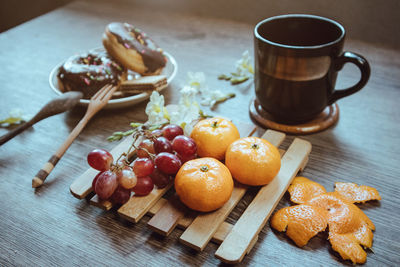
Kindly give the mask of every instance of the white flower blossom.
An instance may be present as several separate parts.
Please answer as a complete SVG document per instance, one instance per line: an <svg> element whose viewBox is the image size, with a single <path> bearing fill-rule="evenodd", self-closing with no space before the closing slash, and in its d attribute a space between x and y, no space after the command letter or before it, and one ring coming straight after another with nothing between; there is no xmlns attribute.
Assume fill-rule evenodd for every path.
<svg viewBox="0 0 400 267"><path fill-rule="evenodd" d="M155 125L167 123L169 120L169 114L167 110L164 105L164 96L160 95L157 91L153 91L153 92L150 97L150 100L147 105L145 111L148 117L148 121L146 123L151 125Z"/></svg>
<svg viewBox="0 0 400 267"><path fill-rule="evenodd" d="M195 98L196 94L196 89L190 86L185 86L180 90L181 96L178 105L169 105L167 108L170 115L170 123L180 125L184 130L185 134L189 135L193 127L192 122L199 118L200 108Z"/></svg>
<svg viewBox="0 0 400 267"><path fill-rule="evenodd" d="M214 106L216 103L224 101L227 99L231 98L235 94L225 93L221 92L223 91L217 90L210 90L206 83L206 77L204 73L202 72L188 72L188 86L189 86L193 88L200 94L201 98L201 105L208 106Z"/></svg>
<svg viewBox="0 0 400 267"><path fill-rule="evenodd" d="M188 72L187 75L188 78L187 85L197 90L197 92L201 92L202 90L206 85L205 80L206 82L206 78L204 72Z"/></svg>
<svg viewBox="0 0 400 267"><path fill-rule="evenodd" d="M247 50L243 52L242 57L242 58L237 61L235 67L236 65L236 75L241 77L246 76L251 76L254 74L254 70L252 65L251 62L251 58L248 50Z"/></svg>
<svg viewBox="0 0 400 267"><path fill-rule="evenodd" d="M222 91L218 90L206 90L208 91L203 91L201 96L202 96L201 104L205 106L208 106L213 107L216 103L224 101L235 96L235 94L229 93L223 93Z"/></svg>
<svg viewBox="0 0 400 267"><path fill-rule="evenodd" d="M196 121L199 119L201 111L200 107L196 99L196 95L200 94L202 105L212 106L219 102L221 102L234 96L234 94L224 93L219 90L210 90L206 84L206 75L202 72L188 72L188 83L181 89L179 103L176 105L169 105L165 107L164 97L155 91L151 94L149 103L147 105L145 111L148 117L146 124L151 125L158 125L166 123L179 125L183 128L186 135L189 135Z"/></svg>

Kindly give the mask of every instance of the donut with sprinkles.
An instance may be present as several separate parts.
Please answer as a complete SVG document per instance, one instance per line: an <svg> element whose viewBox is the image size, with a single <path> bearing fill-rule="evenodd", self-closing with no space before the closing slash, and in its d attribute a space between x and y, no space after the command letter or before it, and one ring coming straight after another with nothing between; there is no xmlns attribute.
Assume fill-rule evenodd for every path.
<svg viewBox="0 0 400 267"><path fill-rule="evenodd" d="M163 54L162 49L157 46L148 36L148 35L139 29L127 23L112 22L106 26L102 41L105 48L110 55L127 68L142 75L159 75L166 64L166 58Z"/></svg>
<svg viewBox="0 0 400 267"><path fill-rule="evenodd" d="M57 75L59 88L62 92L73 91L82 91L85 99L89 99L91 97L100 89L107 84L113 84L115 85L126 79L127 73L125 67L111 58L105 51L92 50L81 54L72 56L66 60L66 62L60 67Z"/></svg>

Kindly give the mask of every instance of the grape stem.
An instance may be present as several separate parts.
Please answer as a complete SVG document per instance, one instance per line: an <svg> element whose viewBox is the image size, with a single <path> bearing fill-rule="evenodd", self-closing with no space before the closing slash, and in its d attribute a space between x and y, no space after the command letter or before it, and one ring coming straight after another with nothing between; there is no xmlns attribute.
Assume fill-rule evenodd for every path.
<svg viewBox="0 0 400 267"><path fill-rule="evenodd" d="M137 141L140 136L144 136L148 138L155 138L155 136L149 131L145 125L141 125L143 126L140 126L136 129L135 130L132 135L133 139L133 141L127 151L128 152L123 152L118 158L115 163L118 163L121 158L125 156L126 158L123 165L119 166L118 164L112 164L117 170L121 169L126 166L130 164L130 160L129 159L132 149L135 149L136 151L140 150L144 150L154 161L155 155L151 153L146 149L144 148L139 148L135 145Z"/></svg>
<svg viewBox="0 0 400 267"><path fill-rule="evenodd" d="M139 148L136 150L142 150L146 152L151 158L153 161L155 158L155 154L154 154L150 152L145 148Z"/></svg>

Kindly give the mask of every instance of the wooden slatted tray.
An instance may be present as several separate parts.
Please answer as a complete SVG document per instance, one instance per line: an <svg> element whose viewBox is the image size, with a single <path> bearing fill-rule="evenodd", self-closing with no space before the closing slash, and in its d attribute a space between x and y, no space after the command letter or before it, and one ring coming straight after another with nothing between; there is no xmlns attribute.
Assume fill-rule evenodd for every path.
<svg viewBox="0 0 400 267"><path fill-rule="evenodd" d="M172 184L162 189L155 188L149 195L141 197L133 197L118 209L118 214L123 218L135 223L139 221L146 213L153 217L148 222L148 226L154 231L163 235L169 235L176 226L185 229L179 240L184 244L199 251L203 250L210 240L220 245L214 256L227 263L239 263L252 248L257 241L258 235L295 176L300 171L306 166L311 148L311 143L296 137L289 147L287 151L281 150L282 160L281 168L278 174L270 184L260 188L257 194L234 225L224 221L239 202L246 192L247 186L236 183L230 200L222 207L214 212L206 213L195 212L185 207L174 193L168 200L162 197L172 186ZM86 197L92 192L91 183L98 171L89 169L71 184L70 191L75 197L82 199ZM285 138L285 134L268 129L262 136L278 148ZM130 138L126 138L110 152L114 157L118 157L132 142ZM108 201L100 201L96 195L90 199L90 203L103 209L108 210L112 208L112 203ZM254 125L239 124L238 128L242 137L252 135L255 131Z"/></svg>

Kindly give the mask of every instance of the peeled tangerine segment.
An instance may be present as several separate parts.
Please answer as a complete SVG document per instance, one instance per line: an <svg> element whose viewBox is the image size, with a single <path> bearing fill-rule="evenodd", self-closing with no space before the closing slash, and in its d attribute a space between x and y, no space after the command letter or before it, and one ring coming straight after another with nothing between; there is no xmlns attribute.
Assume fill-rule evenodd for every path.
<svg viewBox="0 0 400 267"><path fill-rule="evenodd" d="M337 192L353 203L363 203L370 200L381 200L381 198L378 192L375 188L363 185L359 186L357 184L353 183L348 183L339 182L335 183L335 192Z"/></svg>
<svg viewBox="0 0 400 267"><path fill-rule="evenodd" d="M329 228L329 236L332 248L340 254L343 259L349 259L354 263L362 263L366 261L366 254L361 245L370 248L372 244L373 235L372 231L375 227L371 220L364 214L362 210L336 192L330 192L316 197L308 202L309 205L315 206L323 208L327 211L327 217Z"/></svg>
<svg viewBox="0 0 400 267"><path fill-rule="evenodd" d="M275 213L271 220L271 226L278 231L286 231L287 235L300 247L306 245L309 240L319 232L324 231L328 225L329 231L329 239L333 249L338 252L343 259L348 259L355 263L365 263L367 255L363 248L372 248L373 235L372 230L375 230L375 226L362 210L355 205L354 202L364 202L370 200L380 200L381 198L377 190L371 187L365 186L358 186L352 183L336 183L335 192L326 192L325 188L317 183L303 177L296 177L288 190L289 191L293 202L303 204L284 208Z"/></svg>
<svg viewBox="0 0 400 267"><path fill-rule="evenodd" d="M308 179L304 177L296 177L288 189L289 192L291 197L291 201L295 203L300 204L304 203L313 198L324 193L326 193L326 189L321 185Z"/></svg>
<svg viewBox="0 0 400 267"><path fill-rule="evenodd" d="M279 231L285 231L286 229L286 234L295 242L297 246L301 247L307 244L310 239L320 232L325 230L327 225L327 216L326 211L320 208L314 206L306 205L295 205L297 206L287 207L282 209L275 213L271 220L271 226L275 229Z"/></svg>
<svg viewBox="0 0 400 267"><path fill-rule="evenodd" d="M327 216L329 227L329 231L333 232L342 233L347 233L356 231L361 225L366 225L374 231L375 227L371 220L367 217L363 211L336 192L329 192L322 195L316 197L307 202L306 204L321 208L327 211Z"/></svg>
<svg viewBox="0 0 400 267"><path fill-rule="evenodd" d="M366 261L367 254L364 250L360 245L357 239L355 239L353 235L349 234L341 234L329 233L329 239L333 249L339 253L342 258L346 260L350 260L354 263L360 264Z"/></svg>

